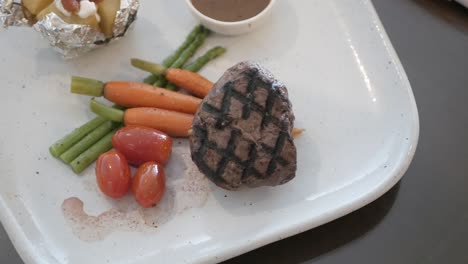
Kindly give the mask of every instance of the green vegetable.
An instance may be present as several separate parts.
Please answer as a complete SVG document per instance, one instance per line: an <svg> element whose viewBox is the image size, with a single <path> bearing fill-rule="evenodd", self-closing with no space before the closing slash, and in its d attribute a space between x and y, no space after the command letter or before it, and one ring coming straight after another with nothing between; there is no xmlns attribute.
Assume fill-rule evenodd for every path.
<svg viewBox="0 0 468 264"><path fill-rule="evenodd" d="M112 148L112 138L118 129L118 127L107 134L92 146L88 149L82 153L75 159L70 163L72 169L76 174L80 173L84 170L99 157L99 156Z"/></svg>
<svg viewBox="0 0 468 264"><path fill-rule="evenodd" d="M163 65L166 67L169 67L174 64L174 63L181 55L192 43L198 36L201 33L205 31L205 30L202 25L198 25L191 31L182 44L174 53L163 61Z"/></svg>
<svg viewBox="0 0 468 264"><path fill-rule="evenodd" d="M196 39L198 35L204 31L204 30L203 26L199 25L192 29L192 30L186 38L184 42L179 46L175 52L164 60L162 64L164 66L167 68L171 66L180 56L187 47ZM154 74L145 78L144 82L148 84L154 84L158 83L159 75L155 75Z"/></svg>
<svg viewBox="0 0 468 264"><path fill-rule="evenodd" d="M179 88L175 85L172 83L168 83L165 88L172 91L177 91Z"/></svg>
<svg viewBox="0 0 468 264"><path fill-rule="evenodd" d="M222 55L226 52L226 49L218 46L209 50L203 55L199 57L194 61L188 65L184 66L184 69L194 72L197 72L202 68L209 62ZM171 83L166 84L166 89L174 91L178 90L178 87Z"/></svg>
<svg viewBox="0 0 468 264"><path fill-rule="evenodd" d="M49 150L52 156L58 157L79 141L89 133L98 127L102 124L108 120L102 117L97 117L76 129L55 143L51 146L50 146Z"/></svg>
<svg viewBox="0 0 468 264"><path fill-rule="evenodd" d="M159 81L156 81L153 85L157 87L164 87L166 86L168 82L166 78L164 76L160 76L158 80Z"/></svg>
<svg viewBox="0 0 468 264"><path fill-rule="evenodd" d="M108 106L98 102L97 102L94 98L90 100L90 107L91 111L104 118L108 120L114 121L117 122L123 122L124 116L124 111Z"/></svg>
<svg viewBox="0 0 468 264"><path fill-rule="evenodd" d="M90 133L83 138L78 142L62 154L60 157L66 164L70 164L74 159L89 148L103 137L113 129L116 125L111 121L106 121Z"/></svg>
<svg viewBox="0 0 468 264"><path fill-rule="evenodd" d="M72 76L71 85L71 92L77 94L81 94L93 96L102 96L103 94L104 87L104 83L98 80L75 76Z"/></svg>
<svg viewBox="0 0 468 264"><path fill-rule="evenodd" d="M197 50L204 42L209 33L208 29L203 31L203 32L199 34L193 42L182 52L177 60L172 64L171 64L170 68L180 68L194 55Z"/></svg>
<svg viewBox="0 0 468 264"><path fill-rule="evenodd" d="M168 68L180 68L194 55L197 50L204 42L209 33L209 31L207 30L203 30L196 38L180 55L180 57ZM168 83L166 78L163 76L161 76L158 81L154 84L154 86L161 87L165 87Z"/></svg>
<svg viewBox="0 0 468 264"><path fill-rule="evenodd" d="M153 85L159 78L159 76L155 75L152 74L145 78L143 82L146 84L150 84Z"/></svg>
<svg viewBox="0 0 468 264"><path fill-rule="evenodd" d="M90 107L92 111L100 115L87 123L76 129L71 133L55 143L49 149L51 153L54 157L59 157L66 162L70 164L74 172L79 173L85 169L103 153L112 148L112 137L117 130L116 125L121 126L119 122L123 122L125 108L117 106L110 107L100 103L92 99L90 103ZM190 33L182 44L173 54L165 59L161 65L142 60L136 59L131 60L132 65L136 67L152 73L152 74L143 80L148 84L154 84L161 87L167 86L168 89L178 89L174 85L168 84L166 79L162 75L167 67L180 68L194 55L196 51L204 42L209 33L209 31L198 24ZM105 83L97 80L79 77L72 77L71 90L72 93L82 94L94 96L102 96L104 91ZM209 51L189 65L184 68L195 72L199 70L208 62L224 53L224 49L219 46Z"/></svg>
<svg viewBox="0 0 468 264"><path fill-rule="evenodd" d="M153 75L159 75L163 74L166 69L167 68L162 65L158 64L143 60L135 58L132 58L131 60L131 64L135 67L148 72L153 73Z"/></svg>
<svg viewBox="0 0 468 264"><path fill-rule="evenodd" d="M213 48L208 51L203 55L197 58L195 61L184 67L184 69L194 72L197 72L202 68L210 61L222 55L226 52L226 49L218 46Z"/></svg>

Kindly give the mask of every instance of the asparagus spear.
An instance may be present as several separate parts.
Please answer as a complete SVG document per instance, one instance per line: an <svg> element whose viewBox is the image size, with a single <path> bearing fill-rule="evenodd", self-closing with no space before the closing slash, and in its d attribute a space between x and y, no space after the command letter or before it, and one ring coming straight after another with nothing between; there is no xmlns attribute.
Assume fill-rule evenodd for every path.
<svg viewBox="0 0 468 264"><path fill-rule="evenodd" d="M59 157L62 154L77 142L87 135L87 134L95 129L107 120L105 118L98 116L85 124L74 130L72 132L56 142L49 149L50 153L55 157Z"/></svg>
<svg viewBox="0 0 468 264"><path fill-rule="evenodd" d="M172 83L168 83L165 88L172 91L177 91L179 88L175 85Z"/></svg>
<svg viewBox="0 0 468 264"><path fill-rule="evenodd" d="M159 76L152 74L148 76L144 79L143 83L144 82L146 84L151 84L151 85L155 83L159 78Z"/></svg>
<svg viewBox="0 0 468 264"><path fill-rule="evenodd" d="M62 154L60 157L66 164L70 164L74 159L89 148L103 137L113 129L117 125L111 121L106 121L98 127L93 131L91 132L78 142Z"/></svg>
<svg viewBox="0 0 468 264"><path fill-rule="evenodd" d="M88 149L82 153L70 163L72 169L76 174L81 173L85 169L93 162L103 153L111 149L112 147L112 138L118 129L118 127L107 134L92 146Z"/></svg>
<svg viewBox="0 0 468 264"><path fill-rule="evenodd" d="M194 55L197 50L204 42L209 33L209 31L207 30L203 30L203 32L199 34L193 42L183 51L179 57L175 62L171 64L170 68L180 68Z"/></svg>
<svg viewBox="0 0 468 264"><path fill-rule="evenodd" d="M187 36L185 40L177 49L173 54L168 57L163 61L162 65L166 67L166 68L171 66L180 56L185 49L189 46L204 29L201 25L199 25L192 29L192 31ZM157 82L159 78L159 75L152 74L146 78L145 78L144 82L148 84L153 84Z"/></svg>
<svg viewBox="0 0 468 264"><path fill-rule="evenodd" d="M184 69L194 72L197 72L202 68L210 61L222 55L226 52L226 49L222 47L217 46L209 50L203 55L198 58L193 62L185 66L184 65Z"/></svg>
<svg viewBox="0 0 468 264"><path fill-rule="evenodd" d="M191 44L197 37L199 34L205 31L203 27L204 26L198 25L192 30L186 38L182 45L170 56L163 61L163 65L166 67L170 67L181 55Z"/></svg>
<svg viewBox="0 0 468 264"><path fill-rule="evenodd" d="M203 32L199 34L193 42L182 52L180 56L170 67L171 68L180 68L194 55L197 50L204 42L209 33L209 31L205 30ZM154 86L161 87L165 87L167 84L167 80L164 76L160 76L159 80L154 84Z"/></svg>

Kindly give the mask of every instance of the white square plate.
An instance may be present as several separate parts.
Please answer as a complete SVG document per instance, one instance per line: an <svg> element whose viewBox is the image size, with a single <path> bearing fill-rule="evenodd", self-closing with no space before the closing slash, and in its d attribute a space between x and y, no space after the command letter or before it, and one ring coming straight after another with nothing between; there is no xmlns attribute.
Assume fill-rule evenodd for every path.
<svg viewBox="0 0 468 264"><path fill-rule="evenodd" d="M230 192L224 191L209 184L196 173L186 174L182 173L184 145L178 146L168 169L170 189L161 206L145 211L138 209L130 195L120 201L107 200L95 188L93 167L77 177L69 168L48 155L48 145L93 116L87 109L88 97L69 94L70 75L86 76L105 80L140 80L146 75L129 66L129 58L134 57L160 61L176 47L196 22L189 14L184 1L143 1L135 28L121 41L74 60L64 61L30 28L11 29L0 34L0 78L2 85L0 152L0 218L25 263L211 263L223 260L272 242L318 226L358 209L382 195L402 177L412 158L418 141L419 129L417 109L409 83L402 67L369 0L286 0L278 1L272 22L252 34L232 38L213 35L203 49L222 44L228 48L227 54L205 68L202 73L214 81L229 67L242 60L256 60L262 63L287 85L297 118L296 127L305 128L307 132L296 140L298 152L298 169L296 178L285 186ZM77 197L84 202L86 214L97 215L106 212L98 218L62 213L62 204L68 197ZM68 199L68 209L79 209L79 204Z"/></svg>

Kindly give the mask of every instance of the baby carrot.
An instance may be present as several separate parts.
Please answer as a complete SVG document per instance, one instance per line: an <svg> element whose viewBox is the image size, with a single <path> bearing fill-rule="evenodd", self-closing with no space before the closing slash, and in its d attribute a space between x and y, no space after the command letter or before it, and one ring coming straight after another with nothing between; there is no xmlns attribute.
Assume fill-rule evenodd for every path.
<svg viewBox="0 0 468 264"><path fill-rule="evenodd" d="M90 107L92 111L98 115L110 120L117 122L122 122L128 126L141 126L150 127L164 132L173 137L188 137L194 116L190 114L150 107L145 107L131 108L124 111L112 108L96 101L93 98L90 102Z"/></svg>
<svg viewBox="0 0 468 264"><path fill-rule="evenodd" d="M178 112L155 108L143 107L133 108L126 110L124 117L124 124L128 126L144 126L153 128L164 132L171 136L176 137L188 137L188 132L192 125L193 115Z"/></svg>
<svg viewBox="0 0 468 264"><path fill-rule="evenodd" d="M119 105L127 107L154 107L186 113L195 113L201 103L201 99L188 95L156 87L142 83L132 82L109 82L105 84L104 93L104 97L110 101Z"/></svg>
<svg viewBox="0 0 468 264"><path fill-rule="evenodd" d="M103 96L110 101L125 107L154 107L192 114L196 112L202 100L196 97L152 86L147 84L135 82L126 82L122 81L103 83L92 79L72 77L71 92L73 93L96 96ZM87 86L88 82L93 85ZM102 83L99 87L98 83Z"/></svg>
<svg viewBox="0 0 468 264"><path fill-rule="evenodd" d="M203 99L209 92L213 88L214 84L202 76L196 73L187 70L171 68L171 69L166 70L166 77L169 81L177 86L186 90Z"/></svg>
<svg viewBox="0 0 468 264"><path fill-rule="evenodd" d="M305 130L306 129L294 128L293 127L292 134L294 138L295 138L302 134Z"/></svg>

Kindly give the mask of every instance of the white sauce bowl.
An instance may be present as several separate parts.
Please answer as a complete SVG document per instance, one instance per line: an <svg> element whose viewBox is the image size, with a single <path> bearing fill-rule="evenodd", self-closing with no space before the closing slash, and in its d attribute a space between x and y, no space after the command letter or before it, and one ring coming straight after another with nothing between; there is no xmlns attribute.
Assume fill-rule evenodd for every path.
<svg viewBox="0 0 468 264"><path fill-rule="evenodd" d="M191 0L185 0L190 10L194 17L198 19L202 25L211 30L220 34L227 35L238 35L247 33L252 31L264 24L268 19L271 15L273 7L277 0L271 0L267 7L255 16L248 19L235 22L228 22L217 20L205 15L195 8Z"/></svg>

